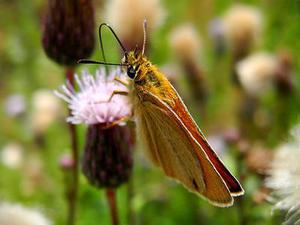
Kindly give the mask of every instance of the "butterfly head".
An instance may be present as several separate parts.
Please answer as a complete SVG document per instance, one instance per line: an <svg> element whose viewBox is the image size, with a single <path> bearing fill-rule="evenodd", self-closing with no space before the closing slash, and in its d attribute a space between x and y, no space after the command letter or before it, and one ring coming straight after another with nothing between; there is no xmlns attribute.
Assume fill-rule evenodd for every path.
<svg viewBox="0 0 300 225"><path fill-rule="evenodd" d="M136 49L127 53L126 53L122 61L122 64L127 65L126 70L127 68L127 74L130 79L134 79L137 77L140 67L145 63L146 59L142 54L142 52L141 52Z"/></svg>
<svg viewBox="0 0 300 225"><path fill-rule="evenodd" d="M147 60L145 56L144 56L146 44L146 24L147 26L146 19L143 24L144 39L143 42L142 50L141 51L138 49L138 45L134 50L127 52L125 50L125 54L124 57L122 61L123 64L127 65L127 74L130 79L135 79L137 76L138 71L141 66L144 65Z"/></svg>

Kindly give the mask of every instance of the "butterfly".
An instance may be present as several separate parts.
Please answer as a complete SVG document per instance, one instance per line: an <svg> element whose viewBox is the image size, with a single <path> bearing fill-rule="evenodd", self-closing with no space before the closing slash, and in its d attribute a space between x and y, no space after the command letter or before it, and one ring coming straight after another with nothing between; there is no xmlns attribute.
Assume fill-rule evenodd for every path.
<svg viewBox="0 0 300 225"><path fill-rule="evenodd" d="M209 201L213 205L221 207L231 206L234 201L233 197L243 195L244 191L237 179L228 170L209 144L198 126L188 111L185 105L177 92L162 72L145 56L146 34L146 22L144 22L144 41L142 51L137 50L127 51L114 31L110 26L105 23L101 24L99 28L99 35L102 53L104 58L104 62L100 62L86 59L79 60L79 63L89 63L111 65L119 65L125 68L131 83L120 80L116 80L129 87L129 92L115 90L112 94L110 100L115 94L128 95L133 107L133 113L136 123L136 133L142 141L147 156L154 164L160 167L167 176L178 181L190 191ZM121 64L107 63L104 56L101 32L102 27L108 27L120 45L125 54Z"/></svg>

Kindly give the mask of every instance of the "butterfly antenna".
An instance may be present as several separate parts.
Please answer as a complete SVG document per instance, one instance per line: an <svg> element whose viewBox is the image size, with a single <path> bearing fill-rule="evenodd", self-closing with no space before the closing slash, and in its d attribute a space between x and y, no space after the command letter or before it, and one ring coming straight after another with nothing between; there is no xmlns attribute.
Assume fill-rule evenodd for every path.
<svg viewBox="0 0 300 225"><path fill-rule="evenodd" d="M127 55L127 51L118 37L115 32L110 25L106 24L107 23L103 23L99 26L98 33L99 37L100 45L101 50L104 61L106 61L105 58L103 45L102 34L102 27L104 27L104 26L108 28L114 36L117 41L122 49L125 55Z"/></svg>
<svg viewBox="0 0 300 225"><path fill-rule="evenodd" d="M144 55L146 43L146 34L147 24L147 20L145 19L143 23L143 33L144 35L143 40L142 55Z"/></svg>
<svg viewBox="0 0 300 225"><path fill-rule="evenodd" d="M102 33L102 29L104 26L108 28L111 32L119 44L123 51L125 55L126 58L127 54L127 51L114 31L108 24L104 23L102 23L99 27L98 31L100 46L102 57L103 57L103 61L97 61L86 59L81 59L77 61L77 63L82 64L93 64L110 65L123 66L127 66L127 64L121 63L112 63L106 62L106 59L104 51Z"/></svg>
<svg viewBox="0 0 300 225"><path fill-rule="evenodd" d="M87 59L81 59L76 62L79 64L95 64L108 65L123 66L127 66L127 64L117 63L110 63L103 61L105 62L100 61L96 61Z"/></svg>

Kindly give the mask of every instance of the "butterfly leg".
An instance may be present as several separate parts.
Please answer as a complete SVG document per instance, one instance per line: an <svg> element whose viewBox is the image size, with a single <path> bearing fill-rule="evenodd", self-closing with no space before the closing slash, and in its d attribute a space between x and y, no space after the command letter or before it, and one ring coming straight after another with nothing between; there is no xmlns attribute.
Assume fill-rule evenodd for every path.
<svg viewBox="0 0 300 225"><path fill-rule="evenodd" d="M125 81L120 79L121 78L115 77L114 80L127 87L129 86L129 83Z"/></svg>
<svg viewBox="0 0 300 225"><path fill-rule="evenodd" d="M111 123L104 127L104 129L110 128L118 124L123 122L127 122L129 120L133 117L133 111L132 114L121 118ZM112 99L114 95L120 95L127 96L129 93L125 91L122 91L114 90L107 102L111 101L111 99Z"/></svg>
<svg viewBox="0 0 300 225"><path fill-rule="evenodd" d="M114 95L117 95L128 96L129 93L127 91L115 90L114 90L110 97L107 101L108 102L110 102Z"/></svg>
<svg viewBox="0 0 300 225"><path fill-rule="evenodd" d="M115 90L113 92L108 99L109 100L99 101L93 102L96 104L103 103L107 103L111 101L114 95L119 95L128 96L129 93L127 91Z"/></svg>
<svg viewBox="0 0 300 225"><path fill-rule="evenodd" d="M104 129L107 129L112 127L118 124L127 122L127 121L131 119L131 116L125 116L113 122L108 124L109 125L104 126L103 130Z"/></svg>

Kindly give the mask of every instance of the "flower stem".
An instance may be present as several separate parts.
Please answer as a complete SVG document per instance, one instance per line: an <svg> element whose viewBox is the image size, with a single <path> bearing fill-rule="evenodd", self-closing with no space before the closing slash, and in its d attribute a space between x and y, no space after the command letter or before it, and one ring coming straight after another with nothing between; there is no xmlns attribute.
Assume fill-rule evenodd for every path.
<svg viewBox="0 0 300 225"><path fill-rule="evenodd" d="M135 217L134 212L132 206L132 200L134 193L134 187L133 180L133 176L131 176L128 182L127 187L127 217L128 225L134 225L135 223Z"/></svg>
<svg viewBox="0 0 300 225"><path fill-rule="evenodd" d="M74 164L72 168L72 180L70 188L69 186L68 201L68 217L67 224L70 225L74 225L75 223L76 209L77 198L78 188L78 146L77 137L76 126L72 124L69 123L69 130L71 139L72 155L73 160ZM70 67L66 69L66 77L71 86L74 88L74 68Z"/></svg>
<svg viewBox="0 0 300 225"><path fill-rule="evenodd" d="M109 204L110 210L111 215L112 225L119 225L118 214L118 212L116 200L116 193L115 189L109 188L107 188L106 191L106 196Z"/></svg>

